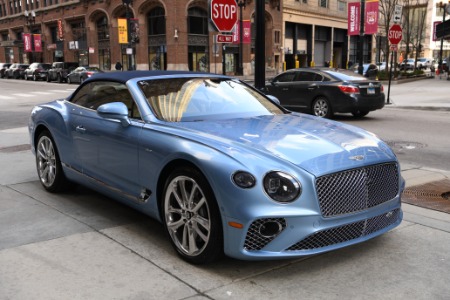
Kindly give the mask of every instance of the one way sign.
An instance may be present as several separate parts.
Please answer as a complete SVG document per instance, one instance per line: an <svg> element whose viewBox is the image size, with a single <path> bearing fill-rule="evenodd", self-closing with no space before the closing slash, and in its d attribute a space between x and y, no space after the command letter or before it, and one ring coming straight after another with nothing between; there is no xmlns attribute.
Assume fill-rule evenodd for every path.
<svg viewBox="0 0 450 300"><path fill-rule="evenodd" d="M401 21L402 11L402 6L400 5L395 5L394 13L393 18L393 22L395 23L399 23Z"/></svg>

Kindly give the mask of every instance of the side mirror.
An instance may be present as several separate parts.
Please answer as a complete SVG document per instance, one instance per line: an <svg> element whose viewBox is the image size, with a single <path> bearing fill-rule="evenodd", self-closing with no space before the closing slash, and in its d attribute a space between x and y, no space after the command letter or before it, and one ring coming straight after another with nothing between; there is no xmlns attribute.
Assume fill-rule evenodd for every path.
<svg viewBox="0 0 450 300"><path fill-rule="evenodd" d="M124 127L126 127L130 125L130 121L128 117L128 109L126 105L124 103L120 102L113 102L105 104L104 104L98 107L97 110L98 115L104 118L119 120Z"/></svg>
<svg viewBox="0 0 450 300"><path fill-rule="evenodd" d="M281 104L278 98L272 95L267 95L268 98L274 103L278 105L282 105Z"/></svg>

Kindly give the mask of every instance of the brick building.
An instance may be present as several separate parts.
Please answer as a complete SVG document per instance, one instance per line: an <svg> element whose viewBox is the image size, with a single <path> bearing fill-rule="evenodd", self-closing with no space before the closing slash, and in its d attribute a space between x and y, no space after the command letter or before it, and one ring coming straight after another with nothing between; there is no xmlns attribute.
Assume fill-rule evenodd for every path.
<svg viewBox="0 0 450 300"><path fill-rule="evenodd" d="M223 65L227 74L236 74L239 58L239 44L216 44L214 36L218 33L211 24L209 14L209 0L135 0L128 6L117 0L0 0L0 62L34 62L75 61L83 65L97 66L104 70L114 69L114 65L118 61L125 65L139 70L162 69L223 72ZM278 0L266 0L265 8L266 56L266 68L281 69L281 58L282 2ZM253 74L253 68L255 27L254 29L255 4L253 0L239 1L246 4L242 9L243 20L252 20L251 43L243 45L242 57L244 74ZM118 20L128 16L132 19L133 31L136 35L131 44L119 44ZM24 52L23 33L39 34L42 42L42 52ZM221 62L224 53L225 63Z"/></svg>

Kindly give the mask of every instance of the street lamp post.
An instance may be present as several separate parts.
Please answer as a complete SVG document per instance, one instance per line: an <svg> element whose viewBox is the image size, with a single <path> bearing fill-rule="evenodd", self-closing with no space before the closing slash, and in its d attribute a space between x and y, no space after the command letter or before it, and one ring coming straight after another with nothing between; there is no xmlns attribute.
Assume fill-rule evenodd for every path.
<svg viewBox="0 0 450 300"><path fill-rule="evenodd" d="M26 10L25 9L24 14L26 21L26 25L28 28L28 30L31 35L31 40L32 38L32 27L35 23L35 21L36 15L34 11L30 11ZM31 51L30 57L29 59L31 64L33 61L33 51Z"/></svg>
<svg viewBox="0 0 450 300"><path fill-rule="evenodd" d="M239 27L239 67L238 74L243 75L244 75L243 68L243 8L245 8L246 4L246 0L236 0L237 4L238 5L240 10Z"/></svg>
<svg viewBox="0 0 450 300"><path fill-rule="evenodd" d="M363 73L363 67L364 57L363 59L364 53L364 36L365 16L365 0L361 0L361 6L360 29L360 33L358 43L359 56L358 59L358 73L362 75Z"/></svg>
<svg viewBox="0 0 450 300"><path fill-rule="evenodd" d="M132 0L122 0L123 5L126 7L126 11L127 29L127 49L126 51L131 48L131 44L130 33L131 33L130 28L130 15L129 11L130 7L132 4ZM128 57L127 62L127 66L128 70L132 70L132 61L131 63L132 58L132 54L128 53L127 56Z"/></svg>

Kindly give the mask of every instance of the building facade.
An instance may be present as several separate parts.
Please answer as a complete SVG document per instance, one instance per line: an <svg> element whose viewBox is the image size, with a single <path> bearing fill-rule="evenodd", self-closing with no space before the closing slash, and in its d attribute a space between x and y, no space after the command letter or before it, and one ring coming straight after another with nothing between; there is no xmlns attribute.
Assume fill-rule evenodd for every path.
<svg viewBox="0 0 450 300"><path fill-rule="evenodd" d="M207 71L217 73L237 74L240 51L240 43L216 44L215 37L218 33L210 21L209 0L24 0L0 0L0 61L29 63L36 62L74 61L84 65L98 66L101 70L112 70L118 61L126 68L142 70L178 70ZM278 0L265 0L266 68L280 68L281 61L282 2ZM252 74L254 67L253 60L255 52L254 46L255 32L253 24L251 34L251 43L242 45L242 66L244 74ZM42 52L35 51L25 52L23 35L27 33L40 36ZM253 0L240 0L243 20L250 20L254 25L255 11L255 4ZM130 19L130 34L131 38L129 43L119 43L119 19Z"/></svg>
<svg viewBox="0 0 450 300"><path fill-rule="evenodd" d="M345 68L349 62L357 62L357 48L358 36L348 37L347 32L348 24L347 5L349 1L345 0L284 0L283 5L284 33L285 33L283 49L287 69L297 65L302 67L313 66L329 66ZM372 61L372 35L364 35L363 61L368 62Z"/></svg>

